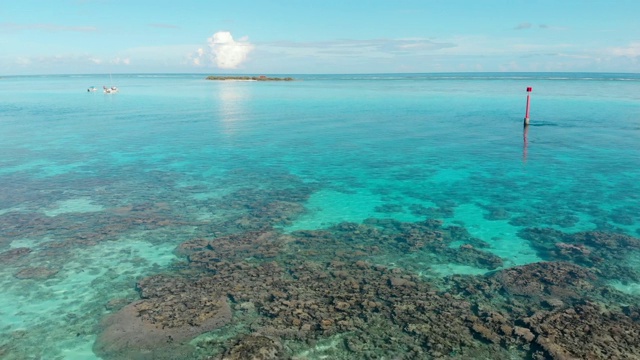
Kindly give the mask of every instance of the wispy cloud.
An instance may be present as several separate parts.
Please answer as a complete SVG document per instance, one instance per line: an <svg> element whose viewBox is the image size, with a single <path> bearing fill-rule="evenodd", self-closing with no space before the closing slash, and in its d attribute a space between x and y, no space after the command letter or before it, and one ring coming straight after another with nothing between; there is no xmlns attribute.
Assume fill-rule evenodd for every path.
<svg viewBox="0 0 640 360"><path fill-rule="evenodd" d="M533 27L533 24L528 22L524 22L517 25L514 29L515 30L522 30L529 29Z"/></svg>
<svg viewBox="0 0 640 360"><path fill-rule="evenodd" d="M14 65L25 66L37 64L41 65L45 65L48 67L58 65L83 66L88 65L130 65L132 60L128 57L106 57L104 58L97 56L86 54L60 54L62 55L40 56L22 56L14 59Z"/></svg>
<svg viewBox="0 0 640 360"><path fill-rule="evenodd" d="M567 28L556 26L554 26L546 24L540 24L536 25L532 23L528 22L523 22L514 27L513 30L525 30L532 29L536 27L540 29L547 30L564 30Z"/></svg>
<svg viewBox="0 0 640 360"><path fill-rule="evenodd" d="M592 54L588 54L572 53L573 54L565 53L558 53L556 54L549 54L551 55L563 58L577 59L582 60L592 60L597 58L598 57Z"/></svg>
<svg viewBox="0 0 640 360"><path fill-rule="evenodd" d="M5 23L0 23L0 31L16 31L33 30L49 32L93 32L97 31L97 28L92 26L70 26L54 24L46 23L25 24L21 24L4 22Z"/></svg>
<svg viewBox="0 0 640 360"><path fill-rule="evenodd" d="M426 39L418 38L409 38L405 39L368 39L362 40L344 39L320 42L296 42L284 41L261 44L272 51L291 54L299 54L304 53L310 56L330 55L335 56L382 56L413 55L433 52L442 49L455 47L456 44L448 42L438 42Z"/></svg>
<svg viewBox="0 0 640 360"><path fill-rule="evenodd" d="M175 25L170 24L156 23L151 23L153 24L149 24L148 26L156 28L173 29L178 29L179 27Z"/></svg>
<svg viewBox="0 0 640 360"><path fill-rule="evenodd" d="M635 58L640 56L640 42L631 42L628 46L624 47L616 47L610 48L608 52L613 56Z"/></svg>

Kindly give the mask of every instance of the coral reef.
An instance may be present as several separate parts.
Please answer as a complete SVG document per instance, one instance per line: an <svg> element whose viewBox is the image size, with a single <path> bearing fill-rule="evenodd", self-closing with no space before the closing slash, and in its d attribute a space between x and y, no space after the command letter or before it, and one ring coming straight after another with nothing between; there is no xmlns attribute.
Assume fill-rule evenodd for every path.
<svg viewBox="0 0 640 360"><path fill-rule="evenodd" d="M103 329L94 346L94 350L96 354L106 359L164 359L187 358L194 351L187 341L200 334L223 326L230 322L232 317L231 310L224 296L208 296L180 286L180 282L164 278L167 291L159 298L152 297L132 303L105 319L102 325Z"/></svg>
<svg viewBox="0 0 640 360"><path fill-rule="evenodd" d="M631 317L618 310L612 310L599 306L595 303L585 302L585 303L564 309L548 312L542 311L522 320L531 330L535 337L534 348L540 348L533 357L541 360L549 358L560 360L569 359L635 359L640 358L640 344L637 339L640 335L640 325L638 317Z"/></svg>
<svg viewBox="0 0 640 360"><path fill-rule="evenodd" d="M323 247L323 254L327 254L333 248L335 254L340 254L352 250L344 256L363 257L363 255L380 254L379 262L385 257L396 259L402 258L408 252L427 255L432 263L455 263L493 270L503 265L502 258L481 249L486 247L486 243L479 239L473 237L463 228L456 226L443 226L441 221L433 220L411 223L402 222L389 219L366 219L363 224L347 223L341 223L324 231L298 231L290 234L296 238L295 244L311 256L317 252L313 249L321 243ZM464 242L463 246L451 247L452 242Z"/></svg>
<svg viewBox="0 0 640 360"><path fill-rule="evenodd" d="M267 336L256 334L243 336L225 352L221 359L222 360L272 360L285 359L282 345L279 340Z"/></svg>
<svg viewBox="0 0 640 360"><path fill-rule="evenodd" d="M600 231L582 232L571 234L548 228L528 228L519 232L519 236L531 242L532 246L537 250L541 257L553 261L558 260L571 262L592 268L601 277L626 281L640 282L640 273L629 264L627 258L629 254L640 250L640 239L623 234L602 232Z"/></svg>
<svg viewBox="0 0 640 360"><path fill-rule="evenodd" d="M44 267L27 267L17 272L14 276L19 279L37 279L42 280L50 278L54 276L58 273L59 269L48 267L42 266Z"/></svg>
<svg viewBox="0 0 640 360"><path fill-rule="evenodd" d="M18 248L14 248L0 253L0 263L7 264L14 263L21 259L30 253L31 253L32 249L25 247L20 247Z"/></svg>
<svg viewBox="0 0 640 360"><path fill-rule="evenodd" d="M508 294L515 295L526 296L532 298L540 298L545 296L549 296L559 298L579 298L586 291L592 290L594 286L592 283L597 279L592 272L585 268L570 263L548 262L535 263L503 270L494 275L497 280Z"/></svg>
<svg viewBox="0 0 640 360"><path fill-rule="evenodd" d="M228 338L198 343L199 358L222 359L284 359L298 356L295 350L331 338L341 339L328 356L337 359L361 358L510 359L514 357L538 359L608 358L629 359L640 354L640 347L633 339L640 329L638 310L634 307L620 308L615 304L637 300L607 287L597 271L566 261L543 262L503 269L481 276L453 276L438 280L419 276L413 272L376 263L377 254L428 250L449 259L496 268L491 259L478 249L484 245L459 227L444 227L437 221L406 223L389 220L367 220L364 224L342 223L323 231L297 231L287 235L272 229L234 234L211 239L196 238L178 245L176 253L187 260L174 275L154 275L138 282L141 301L128 306L116 314L135 311L140 321L176 329L200 324L198 316L224 318L214 325L243 329ZM633 239L592 234L564 235L562 240L577 236L591 240L562 242L570 245L562 250L585 252L579 244L591 247L597 241L634 246ZM220 315L218 308L202 299L229 299L230 311L239 314L233 318ZM177 351L185 351L186 341L205 329L200 328L173 337ZM116 358L108 336L100 335L101 353L107 358ZM114 329L122 328L127 320L116 315L110 322ZM456 249L447 245L454 241L467 242ZM591 334L599 337L588 346L580 346L590 339Z"/></svg>

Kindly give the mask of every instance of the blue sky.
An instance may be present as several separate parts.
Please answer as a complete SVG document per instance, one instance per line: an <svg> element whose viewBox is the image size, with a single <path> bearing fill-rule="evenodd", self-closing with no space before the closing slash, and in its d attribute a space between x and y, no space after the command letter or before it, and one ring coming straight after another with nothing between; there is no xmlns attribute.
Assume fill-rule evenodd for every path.
<svg viewBox="0 0 640 360"><path fill-rule="evenodd" d="M376 0L365 1L351 0L216 0L2 0L0 7L0 75L36 74L170 72L271 74L346 73L549 71L640 72L640 0Z"/></svg>

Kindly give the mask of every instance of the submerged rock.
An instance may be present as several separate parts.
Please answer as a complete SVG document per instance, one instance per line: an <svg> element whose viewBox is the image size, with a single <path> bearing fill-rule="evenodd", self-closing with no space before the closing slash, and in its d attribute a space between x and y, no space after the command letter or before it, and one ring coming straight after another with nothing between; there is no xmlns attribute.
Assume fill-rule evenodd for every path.
<svg viewBox="0 0 640 360"><path fill-rule="evenodd" d="M230 308L225 297L219 297L202 300L194 303L193 299L180 299L173 304L171 298L166 298L161 301L141 300L128 305L116 313L111 315L104 320L102 325L103 329L99 335L93 348L96 354L105 359L169 359L188 358L193 350L188 341L201 334L221 327L229 323L232 316ZM197 314L189 313L188 308L196 309ZM187 298L190 294L184 294Z"/></svg>
<svg viewBox="0 0 640 360"><path fill-rule="evenodd" d="M300 354L322 341L333 341L330 358L343 359L360 358L509 359L515 356L532 359L632 359L638 350L632 338L638 335L639 310L636 306L610 311L586 301L623 299L623 295L599 281L597 271L565 261L543 262L508 268L484 275L429 278L397 265L385 266L381 254L398 259L410 251L421 251L438 258L492 268L503 266L501 259L478 249L484 245L461 227L445 227L438 221L407 223L386 219L369 219L364 224L342 223L325 230L295 232L285 235L271 228L185 242L175 251L186 258L185 266L175 275L154 275L138 282L141 300L127 306L107 320L95 347L97 354L107 359L141 358L148 359L193 358L193 348L187 343L201 333L221 327L231 322L231 306L234 310L233 337L198 342L198 355L216 356L218 360L253 359L284 359ZM579 242L571 235L545 231L551 248L591 256L593 239ZM588 342L589 333L600 337L586 350L577 349L578 344ZM621 338L620 345L611 346L608 336ZM579 324L582 314L586 314L588 328ZM453 242L465 244L456 248L450 247ZM599 321L605 325L595 331Z"/></svg>
<svg viewBox="0 0 640 360"><path fill-rule="evenodd" d="M640 358L640 322L633 318L619 311L604 308L589 302L566 309L550 312L539 312L524 320L536 337L535 343L541 349L534 359L636 359Z"/></svg>
<svg viewBox="0 0 640 360"><path fill-rule="evenodd" d="M545 296L553 296L559 298L580 298L580 291L592 289L597 278L592 272L585 268L566 262L539 262L507 269L498 272L494 275L503 287L505 291L511 295L517 295L537 298Z"/></svg>
<svg viewBox="0 0 640 360"><path fill-rule="evenodd" d="M527 228L517 234L522 238L528 240L542 258L552 261L568 261L593 268L601 277L618 280L640 282L640 272L628 264L627 258L631 252L640 252L640 239L623 234L594 231L581 232L572 234L548 228Z"/></svg>
<svg viewBox="0 0 640 360"><path fill-rule="evenodd" d="M47 267L27 267L17 272L14 276L19 279L32 279L43 280L48 279L52 277L58 273L59 269Z"/></svg>
<svg viewBox="0 0 640 360"><path fill-rule="evenodd" d="M278 339L258 334L252 334L242 337L226 351L220 359L223 360L276 360L287 359L284 354L282 345Z"/></svg>
<svg viewBox="0 0 640 360"><path fill-rule="evenodd" d="M32 250L26 247L20 247L18 248L14 248L0 253L0 263L4 264L8 264L16 262L20 259L29 254Z"/></svg>

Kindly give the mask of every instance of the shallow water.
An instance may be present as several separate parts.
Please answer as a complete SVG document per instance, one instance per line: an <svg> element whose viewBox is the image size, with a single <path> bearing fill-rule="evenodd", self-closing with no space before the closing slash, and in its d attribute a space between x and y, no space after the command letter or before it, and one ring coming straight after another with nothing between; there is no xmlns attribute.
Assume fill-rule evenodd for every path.
<svg viewBox="0 0 640 360"><path fill-rule="evenodd" d="M173 250L184 241L222 236L271 227L285 235L298 231L328 229L343 222L362 223L369 219L395 219L409 224L433 218L465 229L470 237L455 238L448 246L454 249L472 240L484 242L482 250L502 258L502 269L549 259L522 233L524 229L549 228L569 234L595 230L640 238L640 76L631 74L411 74L403 75L351 75L295 76L295 82L220 82L204 80L205 75L115 75L112 82L120 88L119 94L87 93L86 87L109 82L104 76L1 77L0 83L0 253L4 254L0 274L0 354L8 358L95 359L92 349L100 320L120 306L108 303L115 298L121 305L139 299L135 283L148 275L172 273L183 259ZM431 280L455 274L483 275L495 269L460 263L424 251L370 254L370 263L400 268ZM640 295L640 285L630 277L606 279L613 288L630 295ZM522 128L527 86L533 86L530 127ZM628 257L615 260L640 273L636 249L630 249ZM298 354L309 356L309 349L295 348ZM8 253L15 248L27 248L23 254ZM318 346L332 341L329 335Z"/></svg>

